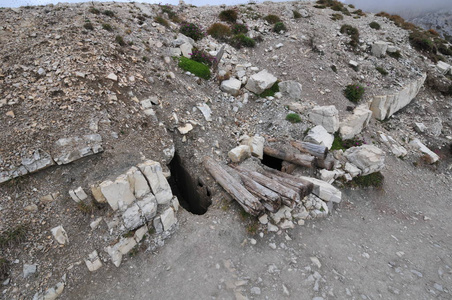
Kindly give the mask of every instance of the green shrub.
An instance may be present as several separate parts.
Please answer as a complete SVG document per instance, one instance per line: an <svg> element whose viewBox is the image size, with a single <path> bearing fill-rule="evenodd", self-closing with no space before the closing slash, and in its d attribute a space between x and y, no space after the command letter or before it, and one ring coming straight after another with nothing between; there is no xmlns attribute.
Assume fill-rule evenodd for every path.
<svg viewBox="0 0 452 300"><path fill-rule="evenodd" d="M344 94L346 98L352 102L357 103L361 100L365 90L363 86L359 84L350 84L352 85L348 85L344 90Z"/></svg>
<svg viewBox="0 0 452 300"><path fill-rule="evenodd" d="M420 31L414 31L410 33L409 38L410 43L412 47L420 51L432 52L436 53L436 48L430 36L424 32Z"/></svg>
<svg viewBox="0 0 452 300"><path fill-rule="evenodd" d="M100 10L96 9L95 7L91 7L89 10L89 12L90 12L94 14L100 14Z"/></svg>
<svg viewBox="0 0 452 300"><path fill-rule="evenodd" d="M267 89L259 95L261 98L265 98L270 96L274 96L275 94L275 93L279 92L279 82L277 81L271 87Z"/></svg>
<svg viewBox="0 0 452 300"><path fill-rule="evenodd" d="M287 31L287 29L283 22L278 22L274 24L273 31L278 33L282 31Z"/></svg>
<svg viewBox="0 0 452 300"><path fill-rule="evenodd" d="M376 70L381 74L384 76L388 75L388 73L384 68L380 67L376 67Z"/></svg>
<svg viewBox="0 0 452 300"><path fill-rule="evenodd" d="M229 10L225 10L221 11L219 15L219 19L226 22L235 23L238 17L237 11L230 9Z"/></svg>
<svg viewBox="0 0 452 300"><path fill-rule="evenodd" d="M347 5L349 6L349 7L354 9L356 7L352 4Z"/></svg>
<svg viewBox="0 0 452 300"><path fill-rule="evenodd" d="M166 13L168 16L168 17L172 19L176 17L176 13L173 11L171 6L167 5L159 5L162 12L162 13Z"/></svg>
<svg viewBox="0 0 452 300"><path fill-rule="evenodd" d="M88 30L94 30L94 27L92 23L90 22L86 22L83 27Z"/></svg>
<svg viewBox="0 0 452 300"><path fill-rule="evenodd" d="M374 21L369 24L369 26L373 29L378 30L382 29L381 28L380 24Z"/></svg>
<svg viewBox="0 0 452 300"><path fill-rule="evenodd" d="M363 17L367 15L360 9L357 10L351 13L359 16L363 16Z"/></svg>
<svg viewBox="0 0 452 300"><path fill-rule="evenodd" d="M182 23L179 30L179 32L191 38L196 41L201 40L205 35L205 34L201 27L193 23Z"/></svg>
<svg viewBox="0 0 452 300"><path fill-rule="evenodd" d="M239 34L244 34L248 32L248 27L246 25L242 24L234 24L231 26L231 30L234 35Z"/></svg>
<svg viewBox="0 0 452 300"><path fill-rule="evenodd" d="M223 40L229 36L231 35L231 30L229 26L219 23L213 23L207 30L207 34L211 35L213 38Z"/></svg>
<svg viewBox="0 0 452 300"><path fill-rule="evenodd" d="M169 26L169 22L167 20L160 16L156 16L154 19L155 22L160 24L168 28Z"/></svg>
<svg viewBox="0 0 452 300"><path fill-rule="evenodd" d="M298 114L294 113L291 113L287 114L285 119L290 122L293 123L297 123L301 122L301 118Z"/></svg>
<svg viewBox="0 0 452 300"><path fill-rule="evenodd" d="M343 20L344 17L343 16L341 13L334 13L331 18L333 21L342 20Z"/></svg>
<svg viewBox="0 0 452 300"><path fill-rule="evenodd" d="M351 37L351 41L348 43L354 48L358 46L359 40L359 33L358 29L350 25L346 24L345 24L341 26L340 31L341 33L349 35Z"/></svg>
<svg viewBox="0 0 452 300"><path fill-rule="evenodd" d="M215 62L216 58L211 55L205 51L203 50L199 50L195 48L190 55L191 55L191 59L193 60L204 64L210 66Z"/></svg>
<svg viewBox="0 0 452 300"><path fill-rule="evenodd" d="M238 49L242 48L243 47L247 47L251 48L255 46L256 42L251 38L243 34L237 34L239 35L235 35L230 41L230 44L234 47Z"/></svg>
<svg viewBox="0 0 452 300"><path fill-rule="evenodd" d="M101 13L103 14L110 17L114 17L115 13L113 11L109 10L105 10Z"/></svg>
<svg viewBox="0 0 452 300"><path fill-rule="evenodd" d="M125 46L126 44L122 36L118 35L116 35L115 40L120 46Z"/></svg>
<svg viewBox="0 0 452 300"><path fill-rule="evenodd" d="M441 41L437 47L438 48L438 52L440 52L440 53L445 55L452 56L452 47L448 47L443 43Z"/></svg>
<svg viewBox="0 0 452 300"><path fill-rule="evenodd" d="M314 8L323 9L325 9L327 7L323 5L314 5Z"/></svg>
<svg viewBox="0 0 452 300"><path fill-rule="evenodd" d="M271 24L275 24L282 21L281 20L277 15L276 15L270 14L266 16L263 19L267 21L267 22Z"/></svg>
<svg viewBox="0 0 452 300"><path fill-rule="evenodd" d="M360 187L365 188L369 187L380 188L383 186L384 182L384 176L380 173L382 172L377 172L362 176L358 176L354 178L351 182L351 185Z"/></svg>
<svg viewBox="0 0 452 300"><path fill-rule="evenodd" d="M296 19L298 19L302 17L302 16L298 11L294 10L293 11L293 17Z"/></svg>
<svg viewBox="0 0 452 300"><path fill-rule="evenodd" d="M346 140L342 140L339 133L335 133L333 142L332 146L330 150L345 150L354 147L360 146L367 143L365 141L359 138L348 139Z"/></svg>
<svg viewBox="0 0 452 300"><path fill-rule="evenodd" d="M209 67L201 63L185 57L180 57L179 60L178 66L184 70L189 72L201 78L208 79L209 79L211 75Z"/></svg>
<svg viewBox="0 0 452 300"><path fill-rule="evenodd" d="M113 27L109 24L108 23L104 23L103 25L102 23L102 27L104 30L111 31L109 32L113 31Z"/></svg>
<svg viewBox="0 0 452 300"><path fill-rule="evenodd" d="M401 58L401 54L399 50L398 50L394 52L387 52L387 55L393 58L397 59Z"/></svg>

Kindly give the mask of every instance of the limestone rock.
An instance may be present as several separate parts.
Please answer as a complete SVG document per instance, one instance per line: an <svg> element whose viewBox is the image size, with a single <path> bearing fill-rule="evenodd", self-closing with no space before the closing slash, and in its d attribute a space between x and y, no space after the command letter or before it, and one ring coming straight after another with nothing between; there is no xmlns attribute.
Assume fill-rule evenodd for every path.
<svg viewBox="0 0 452 300"><path fill-rule="evenodd" d="M151 192L151 190L149 186L145 177L144 176L138 168L134 167L132 167L132 168L128 170L126 174L129 182L131 191L133 191L134 194L136 198L140 198L146 195Z"/></svg>
<svg viewBox="0 0 452 300"><path fill-rule="evenodd" d="M366 103L355 108L353 114L340 124L340 134L342 139L351 139L362 131L368 124L370 120L372 115L372 111L368 109Z"/></svg>
<svg viewBox="0 0 452 300"><path fill-rule="evenodd" d="M135 197L131 188L128 180L127 175L121 175L113 182L108 180L101 183L99 186L103 195L113 210L124 209L134 201Z"/></svg>
<svg viewBox="0 0 452 300"><path fill-rule="evenodd" d="M380 58L386 55L386 51L388 47L388 43L383 41L376 41L372 46L372 55L376 56L376 57Z"/></svg>
<svg viewBox="0 0 452 300"><path fill-rule="evenodd" d="M310 121L316 125L320 125L324 127L329 133L335 133L339 128L339 112L333 104L329 106L315 106L309 114Z"/></svg>
<svg viewBox="0 0 452 300"><path fill-rule="evenodd" d="M180 46L180 48L181 52L184 57L191 58L192 49L193 49L192 45L189 43L185 43Z"/></svg>
<svg viewBox="0 0 452 300"><path fill-rule="evenodd" d="M234 96L236 96L239 94L241 86L241 81L237 79L233 78L230 78L230 79L222 81L220 87L220 89L224 92L228 93Z"/></svg>
<svg viewBox="0 0 452 300"><path fill-rule="evenodd" d="M188 37L181 33L180 32L175 40L173 40L172 44L174 47L178 47L185 43L188 43L194 46L195 42L192 38Z"/></svg>
<svg viewBox="0 0 452 300"><path fill-rule="evenodd" d="M143 225L145 222L144 218L142 218L140 207L135 203L126 209L122 215L124 226L126 229L130 231L135 229Z"/></svg>
<svg viewBox="0 0 452 300"><path fill-rule="evenodd" d="M344 170L348 172L352 177L355 177L361 174L362 171L356 166L354 164L347 162L344 167Z"/></svg>
<svg viewBox="0 0 452 300"><path fill-rule="evenodd" d="M417 95L424 83L426 78L426 74L425 73L417 79L404 86L401 90L385 95L378 96L374 96L370 108L372 110L374 117L380 120L383 120L389 117L402 108L409 104Z"/></svg>
<svg viewBox="0 0 452 300"><path fill-rule="evenodd" d="M117 81L118 79L118 77L113 73L109 73L106 77L106 78L111 80L113 81Z"/></svg>
<svg viewBox="0 0 452 300"><path fill-rule="evenodd" d="M249 139L247 144L249 145L251 153L251 155L256 157L262 160L263 158L263 151L265 140L265 138L261 136L257 135L255 135Z"/></svg>
<svg viewBox="0 0 452 300"><path fill-rule="evenodd" d="M388 135L386 135L382 132L378 132L380 139L391 151L396 157L403 157L407 155L407 150L402 146L395 140L390 136Z"/></svg>
<svg viewBox="0 0 452 300"><path fill-rule="evenodd" d="M231 160L233 162L240 162L251 156L251 151L249 146L247 145L241 145L233 149L228 152L228 156Z"/></svg>
<svg viewBox="0 0 452 300"><path fill-rule="evenodd" d="M137 205L140 207L142 216L144 217L147 222L148 222L152 221L155 216L157 212L157 201L154 195L150 193L150 194L146 195L142 200L138 201L137 200Z"/></svg>
<svg viewBox="0 0 452 300"><path fill-rule="evenodd" d="M328 148L329 149L331 148L334 140L334 136L328 133L326 129L322 126L318 125L309 130L309 131L307 135L304 139L306 142L310 142L315 144L322 145Z"/></svg>
<svg viewBox="0 0 452 300"><path fill-rule="evenodd" d="M106 203L107 201L103 195L101 189L98 185L92 185L91 187L91 191L94 198L98 203Z"/></svg>
<svg viewBox="0 0 452 300"><path fill-rule="evenodd" d="M69 191L69 194L74 201L78 203L79 202L87 199L88 197L88 196L84 191L81 186L77 188Z"/></svg>
<svg viewBox="0 0 452 300"><path fill-rule="evenodd" d="M63 245L68 243L69 241L67 234L62 225L56 227L51 229L52 234L58 243Z"/></svg>
<svg viewBox="0 0 452 300"><path fill-rule="evenodd" d="M385 154L382 150L375 146L371 145L361 145L363 146L348 148L344 153L344 155L348 161L360 169L362 173L361 174L362 176L377 172L383 169L385 160Z"/></svg>
<svg viewBox="0 0 452 300"><path fill-rule="evenodd" d="M431 164L432 164L439 160L439 156L427 147L418 139L415 139L409 143L412 146L416 149L419 150L425 154L426 154L427 162Z"/></svg>
<svg viewBox="0 0 452 300"><path fill-rule="evenodd" d="M145 176L158 203L159 204L166 204L172 199L173 195L169 184L162 171L162 167L161 167L160 163L153 161L149 160L137 166Z"/></svg>
<svg viewBox="0 0 452 300"><path fill-rule="evenodd" d="M49 153L46 152L40 149L34 151L31 157L27 157L22 159L22 164L29 173L32 173L42 169L46 168L55 164L55 163Z"/></svg>
<svg viewBox="0 0 452 300"><path fill-rule="evenodd" d="M249 78L245 88L252 92L257 94L261 94L264 91L272 86L277 80L277 78L266 70L265 69L261 71L260 72L253 75Z"/></svg>
<svg viewBox="0 0 452 300"><path fill-rule="evenodd" d="M283 96L288 97L293 100L300 100L302 96L302 86L299 82L291 80L289 81L284 81L279 83L279 89Z"/></svg>
<svg viewBox="0 0 452 300"><path fill-rule="evenodd" d="M191 131L192 129L193 131L193 125L189 123L184 124L186 125L180 126L178 127L178 131L182 134L184 135Z"/></svg>
<svg viewBox="0 0 452 300"><path fill-rule="evenodd" d="M207 122L211 122L212 121L212 117L211 116L212 112L209 106L205 103L202 103L197 105L197 108L200 110L204 117Z"/></svg>
<svg viewBox="0 0 452 300"><path fill-rule="evenodd" d="M444 75L448 73L451 69L451 65L446 63L442 61L438 61L437 65L436 66L439 72Z"/></svg>
<svg viewBox="0 0 452 300"><path fill-rule="evenodd" d="M38 264L37 266L37 264L28 265L30 264L24 264L23 267L23 277L26 278L27 278L31 275L35 273L36 273Z"/></svg>
<svg viewBox="0 0 452 300"><path fill-rule="evenodd" d="M88 258L84 260L86 265L89 270L89 271L93 272L97 270L102 267L102 263L98 255L98 253L95 249L93 252L89 254Z"/></svg>
<svg viewBox="0 0 452 300"><path fill-rule="evenodd" d="M98 153L103 152L102 143L102 137L98 134L91 134L80 137L76 137L62 138L56 141L54 149L54 160L58 165L67 164L81 158Z"/></svg>
<svg viewBox="0 0 452 300"><path fill-rule="evenodd" d="M316 196L323 200L328 202L330 201L336 203L340 203L341 201L341 195L342 197L341 191L340 191L332 185L324 181L314 178L302 176L300 177L314 184L313 192L312 193Z"/></svg>
<svg viewBox="0 0 452 300"><path fill-rule="evenodd" d="M170 230L172 226L177 223L177 221L173 208L170 207L164 211L160 216L164 231Z"/></svg>

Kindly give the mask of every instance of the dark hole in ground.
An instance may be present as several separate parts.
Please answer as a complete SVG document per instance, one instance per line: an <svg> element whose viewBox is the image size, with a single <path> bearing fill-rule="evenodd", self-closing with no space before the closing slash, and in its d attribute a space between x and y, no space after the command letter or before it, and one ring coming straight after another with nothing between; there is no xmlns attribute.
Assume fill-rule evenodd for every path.
<svg viewBox="0 0 452 300"><path fill-rule="evenodd" d="M282 164L283 160L264 154L263 156L262 163L267 166L274 169L281 171L282 167Z"/></svg>
<svg viewBox="0 0 452 300"><path fill-rule="evenodd" d="M207 212L207 210L211 203L210 192L207 187L198 179L194 179L186 169L179 154L176 152L172 160L169 165L171 173L171 177L169 179L169 183L172 189L173 194L178 197L181 206L188 211L194 214L201 215Z"/></svg>

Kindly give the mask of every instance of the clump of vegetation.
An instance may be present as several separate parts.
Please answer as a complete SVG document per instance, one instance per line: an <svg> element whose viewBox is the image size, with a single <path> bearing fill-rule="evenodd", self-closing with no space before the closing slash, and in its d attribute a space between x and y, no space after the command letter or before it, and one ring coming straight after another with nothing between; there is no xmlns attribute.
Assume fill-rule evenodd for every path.
<svg viewBox="0 0 452 300"><path fill-rule="evenodd" d="M118 35L116 35L115 40L120 46L125 46L126 44L122 36Z"/></svg>
<svg viewBox="0 0 452 300"><path fill-rule="evenodd" d="M82 201L79 201L77 204L77 206L78 210L82 212L85 215L90 215L94 212L96 207L92 204L89 204Z"/></svg>
<svg viewBox="0 0 452 300"><path fill-rule="evenodd" d="M197 41L201 39L205 36L205 34L202 28L197 25L193 23L183 23L180 27L179 32L191 38L196 41Z"/></svg>
<svg viewBox="0 0 452 300"><path fill-rule="evenodd" d="M381 28L380 24L374 21L370 23L369 22L369 26L373 29L378 30L382 29Z"/></svg>
<svg viewBox="0 0 452 300"><path fill-rule="evenodd" d="M352 85L348 85L344 90L344 94L346 98L352 102L357 103L361 100L365 90L363 86L359 84L350 84Z"/></svg>
<svg viewBox="0 0 452 300"><path fill-rule="evenodd" d="M319 8L323 8L321 9L328 7L335 11L339 11L346 15L350 15L350 13L346 7L345 8L344 4L339 1L333 0L319 0L315 3L319 4L319 5L313 7Z"/></svg>
<svg viewBox="0 0 452 300"><path fill-rule="evenodd" d="M269 23L271 24L275 24L282 21L281 20L278 15L270 14L266 16L263 19Z"/></svg>
<svg viewBox="0 0 452 300"><path fill-rule="evenodd" d="M24 225L19 225L15 227L8 229L2 233L0 235L0 249L4 249L5 247L9 247L13 245L18 244L24 241L25 241L26 236L28 228Z"/></svg>
<svg viewBox="0 0 452 300"><path fill-rule="evenodd" d="M378 72L384 76L388 75L388 73L384 68L380 67L377 66L376 69Z"/></svg>
<svg viewBox="0 0 452 300"><path fill-rule="evenodd" d="M363 17L367 15L360 9L357 10L351 13L356 15L359 16L363 16Z"/></svg>
<svg viewBox="0 0 452 300"><path fill-rule="evenodd" d="M344 16L340 13L333 13L331 19L334 20L332 21L343 20Z"/></svg>
<svg viewBox="0 0 452 300"><path fill-rule="evenodd" d="M189 72L201 78L205 79L209 79L211 75L209 67L204 64L185 57L180 57L179 60L178 66L184 70Z"/></svg>
<svg viewBox="0 0 452 300"><path fill-rule="evenodd" d="M301 122L301 118L298 114L294 113L291 113L287 114L285 119L290 122L293 123L297 123Z"/></svg>
<svg viewBox="0 0 452 300"><path fill-rule="evenodd" d="M100 14L100 10L94 7L91 7L89 10L90 13L96 14Z"/></svg>
<svg viewBox="0 0 452 300"><path fill-rule="evenodd" d="M384 183L384 176L380 173L382 172L376 172L363 176L358 176L354 178L353 179L350 183L353 187L354 186L365 188L371 187L378 188L382 188Z"/></svg>
<svg viewBox="0 0 452 300"><path fill-rule="evenodd" d="M241 47L246 47L250 48L255 47L256 41L253 39L243 34L239 34L234 36L233 36L231 40L230 39L230 44L234 47L238 49L243 48Z"/></svg>
<svg viewBox="0 0 452 300"><path fill-rule="evenodd" d="M234 23L237 21L238 15L237 11L232 9L228 9L230 10L225 10L221 11L219 15L219 19L226 22Z"/></svg>
<svg viewBox="0 0 452 300"><path fill-rule="evenodd" d="M105 10L101 13L103 14L110 17L114 17L115 13L113 11L109 10Z"/></svg>
<svg viewBox="0 0 452 300"><path fill-rule="evenodd" d="M207 34L211 35L214 38L220 40L224 40L229 36L231 35L231 31L230 27L221 23L213 23L207 30Z"/></svg>
<svg viewBox="0 0 452 300"><path fill-rule="evenodd" d="M410 33L409 38L410 44L416 49L420 51L432 52L436 52L435 46L433 42L432 38L428 32L416 31Z"/></svg>
<svg viewBox="0 0 452 300"><path fill-rule="evenodd" d="M267 89L259 95L261 98L265 98L270 96L274 96L275 94L275 93L279 92L279 82L277 81L271 87Z"/></svg>
<svg viewBox="0 0 452 300"><path fill-rule="evenodd" d="M3 281L7 279L8 278L9 270L9 261L2 257L0 257L0 281Z"/></svg>
<svg viewBox="0 0 452 300"><path fill-rule="evenodd" d="M203 50L194 49L190 55L192 60L202 63L208 66L212 66L212 65L215 61L217 59L205 51Z"/></svg>
<svg viewBox="0 0 452 300"><path fill-rule="evenodd" d="M385 17L390 20L394 22L395 25L404 29L408 30L412 30L417 28L415 25L409 22L406 22L401 16L397 15L391 15L385 12L379 12L381 13L377 13L376 16Z"/></svg>
<svg viewBox="0 0 452 300"><path fill-rule="evenodd" d="M88 20L87 23L86 21L83 27L88 30L94 30L94 27L92 23Z"/></svg>
<svg viewBox="0 0 452 300"><path fill-rule="evenodd" d="M294 10L293 11L293 17L296 19L298 19L302 17L302 16L298 11Z"/></svg>
<svg viewBox="0 0 452 300"><path fill-rule="evenodd" d="M337 73L337 69L336 65L331 65L331 70L332 68L333 72Z"/></svg>
<svg viewBox="0 0 452 300"><path fill-rule="evenodd" d="M231 26L231 30L233 34L246 34L248 31L248 27L244 24L234 24Z"/></svg>
<svg viewBox="0 0 452 300"><path fill-rule="evenodd" d="M352 4L347 5L349 6L349 7L354 9L356 7Z"/></svg>
<svg viewBox="0 0 452 300"><path fill-rule="evenodd" d="M107 23L103 23L102 26L103 29L111 32L112 30L113 32L113 27L109 24Z"/></svg>
<svg viewBox="0 0 452 300"><path fill-rule="evenodd" d="M278 33L282 31L287 31L287 29L283 22L278 22L274 24L273 31Z"/></svg>
<svg viewBox="0 0 452 300"><path fill-rule="evenodd" d="M323 9L325 9L327 7L323 5L314 5L314 8Z"/></svg>
<svg viewBox="0 0 452 300"><path fill-rule="evenodd" d="M165 12L168 16L168 17L172 19L172 18L176 17L176 13L173 10L171 6L167 5L159 5L161 10L164 15Z"/></svg>
<svg viewBox="0 0 452 300"><path fill-rule="evenodd" d="M342 139L338 133L335 133L335 137L332 145L331 150L344 150L348 149L352 147L357 147L367 143L362 139L356 137L352 139L342 140Z"/></svg>
<svg viewBox="0 0 452 300"><path fill-rule="evenodd" d="M160 24L168 28L169 26L169 22L167 20L160 16L156 16L154 19L155 22Z"/></svg>
<svg viewBox="0 0 452 300"><path fill-rule="evenodd" d="M340 31L341 33L346 34L350 36L351 40L349 43L352 47L356 48L358 46L359 40L359 32L357 28L347 24L345 24L341 26Z"/></svg>
<svg viewBox="0 0 452 300"><path fill-rule="evenodd" d="M401 58L402 55L401 54L399 50L398 50L394 52L387 52L387 55L393 58L397 59Z"/></svg>
<svg viewBox="0 0 452 300"><path fill-rule="evenodd" d="M432 35L435 36L439 36L439 34L436 30L432 29L428 29L430 30L426 30Z"/></svg>

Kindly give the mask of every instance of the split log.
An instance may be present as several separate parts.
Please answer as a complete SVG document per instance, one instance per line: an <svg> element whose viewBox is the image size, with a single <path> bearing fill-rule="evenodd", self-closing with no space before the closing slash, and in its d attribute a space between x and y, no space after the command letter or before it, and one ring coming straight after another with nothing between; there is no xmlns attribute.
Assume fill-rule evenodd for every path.
<svg viewBox="0 0 452 300"><path fill-rule="evenodd" d="M328 148L322 145L312 144L314 143L305 142L294 140L295 141L291 141L291 145L296 148L300 151L304 153L308 153L316 157L321 159L325 159L328 153Z"/></svg>
<svg viewBox="0 0 452 300"><path fill-rule="evenodd" d="M253 194L257 197L261 199L261 202L266 209L271 212L277 212L281 206L281 198L278 194L271 190L258 183L245 175L241 173L237 173L241 176L242 181L247 189Z"/></svg>
<svg viewBox="0 0 452 300"><path fill-rule="evenodd" d="M296 180L296 177L291 175L294 178L289 178L280 176L274 172L270 172L266 170L260 170L259 172L268 177L282 184L287 187L292 189L298 192L300 196L301 200L312 192L312 187L310 188L311 185L305 184L300 181L302 180Z"/></svg>
<svg viewBox="0 0 452 300"><path fill-rule="evenodd" d="M285 161L283 161L282 164L281 171L290 174L292 174L298 166L295 164Z"/></svg>
<svg viewBox="0 0 452 300"><path fill-rule="evenodd" d="M313 167L314 157L310 155L306 155L286 152L286 151L275 149L267 146L265 147L264 148L264 154L273 157L293 163L302 166L306 167L311 168Z"/></svg>
<svg viewBox="0 0 452 300"><path fill-rule="evenodd" d="M254 216L258 216L264 209L263 205L259 201L256 197L249 192L244 186L222 168L215 160L211 158L206 156L203 162L205 168L220 185L242 206L246 212Z"/></svg>
<svg viewBox="0 0 452 300"><path fill-rule="evenodd" d="M311 192L312 193L314 187L313 183L309 181L299 177L285 173L282 172L268 167L264 167L264 169L265 171L276 175L280 177L289 179L296 182L302 183L306 188L306 190L308 196Z"/></svg>
<svg viewBox="0 0 452 300"><path fill-rule="evenodd" d="M282 200L284 204L291 206L294 204L292 202L300 203L300 195L294 190L285 186L278 182L260 173L254 171L248 170L238 166L234 166L234 168L244 175L251 177L251 179L282 196Z"/></svg>
<svg viewBox="0 0 452 300"><path fill-rule="evenodd" d="M315 161L315 163L316 167L329 170L333 170L334 166L334 160L330 158L323 159L317 158Z"/></svg>

